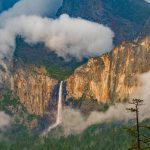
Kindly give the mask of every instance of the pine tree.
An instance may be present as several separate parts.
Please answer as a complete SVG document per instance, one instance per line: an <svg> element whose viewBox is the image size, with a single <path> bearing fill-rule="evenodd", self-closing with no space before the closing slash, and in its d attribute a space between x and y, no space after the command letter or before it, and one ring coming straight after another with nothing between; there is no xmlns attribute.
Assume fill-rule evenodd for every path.
<svg viewBox="0 0 150 150"><path fill-rule="evenodd" d="M148 129L150 132L150 126L140 125L139 116L139 109L142 104L143 106L143 100L139 99L134 99L130 102L128 103L134 106L126 109L132 113L135 113L136 122L136 126L134 126L130 128L128 128L128 131L133 138L134 140L135 138L135 142L132 142L132 145L130 149L128 150L150 150L150 145L149 147L150 141L150 137L147 136L141 132L141 130L145 129L143 130Z"/></svg>

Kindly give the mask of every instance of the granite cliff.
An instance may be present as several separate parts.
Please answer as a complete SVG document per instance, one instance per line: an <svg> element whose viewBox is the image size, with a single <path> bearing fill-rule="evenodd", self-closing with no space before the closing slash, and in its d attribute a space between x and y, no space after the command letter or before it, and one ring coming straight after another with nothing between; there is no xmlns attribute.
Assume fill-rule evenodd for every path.
<svg viewBox="0 0 150 150"><path fill-rule="evenodd" d="M128 100L129 96L135 91L136 87L140 84L137 79L137 75L146 72L150 71L150 37L145 37L147 38L142 39L132 42L124 42L115 48L110 52L98 57L92 58L85 64L76 69L74 73L66 80L66 85L67 99L73 98L77 100L81 98L92 100L97 100L104 103L111 102L123 101ZM13 88L15 92L19 97L22 103L32 112L38 114L43 115L47 108L48 108L49 104L53 98L52 97L55 88L58 84L58 81L49 76L44 68L30 67L16 67L13 74L14 84Z"/></svg>
<svg viewBox="0 0 150 150"><path fill-rule="evenodd" d="M72 76L67 79L67 84L68 98L73 97L76 99L78 99L84 96L85 96L86 99L95 99L102 102L115 101L123 101L129 99L129 97L135 90L135 88L140 84L137 80L137 75L150 71L150 37L149 37L144 38L144 39L133 42L134 43L125 42L120 45L112 50L111 52L103 55L102 56L90 59L87 64L81 66L81 67L77 68L75 72Z"/></svg>
<svg viewBox="0 0 150 150"><path fill-rule="evenodd" d="M27 107L30 112L40 115L43 115L47 110L52 97L53 92L55 87L58 83L58 81L48 76L46 71L44 67L36 68L38 67L29 66L31 67L17 67L13 74L13 80L14 84L13 85L13 89L15 93L19 98L20 99L22 104Z"/></svg>

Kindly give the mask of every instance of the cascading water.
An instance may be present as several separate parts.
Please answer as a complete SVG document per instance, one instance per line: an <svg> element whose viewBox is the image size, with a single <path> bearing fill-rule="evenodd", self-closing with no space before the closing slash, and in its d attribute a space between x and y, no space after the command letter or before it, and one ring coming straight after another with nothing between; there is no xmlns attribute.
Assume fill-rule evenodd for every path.
<svg viewBox="0 0 150 150"><path fill-rule="evenodd" d="M45 135L53 129L56 128L60 123L61 125L62 119L62 91L63 81L61 81L59 89L59 95L58 102L57 115L56 122L48 128L46 132L43 133L43 135Z"/></svg>
<svg viewBox="0 0 150 150"><path fill-rule="evenodd" d="M60 124L62 121L62 91L63 81L61 81L59 91L59 97L58 102L57 115L56 124Z"/></svg>

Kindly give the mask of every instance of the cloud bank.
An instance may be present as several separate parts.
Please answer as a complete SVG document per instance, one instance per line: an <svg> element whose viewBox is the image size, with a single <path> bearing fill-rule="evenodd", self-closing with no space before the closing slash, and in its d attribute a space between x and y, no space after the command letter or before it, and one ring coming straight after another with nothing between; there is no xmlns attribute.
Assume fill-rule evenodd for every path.
<svg viewBox="0 0 150 150"><path fill-rule="evenodd" d="M142 106L141 107L140 115L142 120L146 118L150 118L150 91L149 93L150 89L150 72L143 74L139 77L139 79L142 85L136 92L135 95L136 97L141 99L144 100L144 105Z"/></svg>
<svg viewBox="0 0 150 150"><path fill-rule="evenodd" d="M15 5L7 11L5 11L1 14L0 15L0 24L3 25L4 25L6 21L13 18L14 17L16 17L22 15L33 15L44 16L48 16L52 17L55 16L56 13L58 9L61 5L62 4L62 0L22 0L18 2Z"/></svg>
<svg viewBox="0 0 150 150"><path fill-rule="evenodd" d="M26 42L31 44L33 43L42 42L50 49L55 51L57 55L66 58L69 54L69 56L73 56L79 59L83 57L95 56L100 55L105 52L110 50L113 46L113 41L114 33L109 28L104 26L100 24L95 23L78 18L71 18L67 15L63 15L59 18L54 20L55 19L44 18L36 16L25 16L25 15L7 21L5 27L0 29L0 35L4 35L0 37L0 57L2 58L3 57L12 56L15 48L15 40L17 35L21 35L25 40Z"/></svg>
<svg viewBox="0 0 150 150"><path fill-rule="evenodd" d="M98 111L91 112L91 114L86 118L79 112L81 111L74 110L69 108L65 108L63 112L63 119L62 126L64 130L64 134L66 135L73 134L78 134L85 130L88 127L94 124L103 123L103 122L120 121L127 121L131 119L135 118L135 115L129 112L127 112L126 108L134 107L128 104L118 104L116 103L115 105L110 107L105 113L101 112L96 112ZM150 94L149 90L150 86L150 72L149 72L139 76L139 82L140 82L142 86L137 89L131 98L138 98L144 100L144 105L140 107L140 121L150 118Z"/></svg>
<svg viewBox="0 0 150 150"><path fill-rule="evenodd" d="M127 105L120 104L116 104L116 105L109 108L105 113L96 111L91 112L91 114L86 118L82 115L80 111L71 109L69 108L64 109L63 114L63 120L62 125L64 133L66 136L70 134L78 134L84 131L85 129L94 124L105 123L103 122L120 121L126 121L131 118L131 114L130 114L126 112Z"/></svg>

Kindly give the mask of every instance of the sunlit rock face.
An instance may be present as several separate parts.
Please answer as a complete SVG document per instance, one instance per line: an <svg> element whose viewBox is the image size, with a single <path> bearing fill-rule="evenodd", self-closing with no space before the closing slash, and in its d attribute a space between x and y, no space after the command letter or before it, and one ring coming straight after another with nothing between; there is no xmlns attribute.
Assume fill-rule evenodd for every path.
<svg viewBox="0 0 150 150"><path fill-rule="evenodd" d="M136 87L140 84L137 80L137 75L146 72L150 70L150 37L146 37L145 39L136 41L133 43L123 43L114 49L109 53L103 55L99 57L90 59L87 64L84 65L76 69L76 70L72 76L67 80L67 84L68 98L72 97L76 99L83 97L87 99L98 99L96 100L106 103L104 102L117 101L124 101L128 99L131 94L135 91Z"/></svg>
<svg viewBox="0 0 150 150"><path fill-rule="evenodd" d="M137 76L143 73L150 71L150 37L146 37L146 38L135 41L131 43L127 42L121 44L110 52L98 57L92 58L85 64L76 69L74 73L66 81L66 89L64 94L67 94L66 99L73 99L77 100L83 98L86 100L96 100L103 103L112 102L123 102L128 99L140 84L137 78ZM48 76L46 70L42 67L40 68L28 66L24 67L20 66L21 67L15 67L13 75L12 84L12 89L17 95L20 99L22 103L26 106L29 111L37 114L42 115L48 110L50 111L50 106L53 99L53 93L58 93L57 88L60 82Z"/></svg>
<svg viewBox="0 0 150 150"><path fill-rule="evenodd" d="M14 80L14 91L21 101L21 103L25 105L30 112L40 115L43 115L46 111L48 108L49 104L52 99L51 100L52 94L54 89L57 84L57 81L48 76L47 75L46 70L43 68L35 68L30 67L28 68L18 68L15 72L13 76Z"/></svg>

